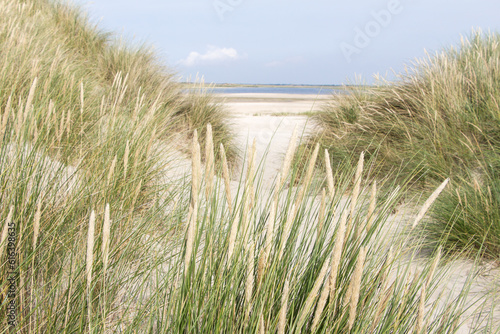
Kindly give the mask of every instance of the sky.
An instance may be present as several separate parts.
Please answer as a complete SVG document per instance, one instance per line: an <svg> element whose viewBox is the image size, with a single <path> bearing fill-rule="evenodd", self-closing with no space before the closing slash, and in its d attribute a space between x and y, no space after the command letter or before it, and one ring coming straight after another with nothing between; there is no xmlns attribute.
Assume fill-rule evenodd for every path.
<svg viewBox="0 0 500 334"><path fill-rule="evenodd" d="M287 84L320 84L373 83L376 75L391 80L417 59L460 43L460 36L470 36L474 29L480 29L484 32L500 32L500 0L343 0L131 0L71 0L89 14L91 21L133 44L144 44L153 46L162 61L179 75L181 82L201 78L208 83Z"/></svg>

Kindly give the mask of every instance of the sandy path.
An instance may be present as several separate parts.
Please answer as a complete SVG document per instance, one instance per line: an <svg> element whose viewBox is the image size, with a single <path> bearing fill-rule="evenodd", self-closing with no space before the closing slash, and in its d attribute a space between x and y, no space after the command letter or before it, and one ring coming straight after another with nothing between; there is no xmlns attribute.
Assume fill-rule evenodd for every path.
<svg viewBox="0 0 500 334"><path fill-rule="evenodd" d="M219 95L225 100L225 104L232 117L231 121L236 135L235 141L239 148L244 149L255 139L256 143L257 161L261 162L267 152L263 177L264 185L271 184L282 164L283 158L288 146L294 127L297 126L299 134L307 135L313 128L312 123L308 121L308 114L319 110L320 106L329 96L325 95L271 94L233 94Z"/></svg>

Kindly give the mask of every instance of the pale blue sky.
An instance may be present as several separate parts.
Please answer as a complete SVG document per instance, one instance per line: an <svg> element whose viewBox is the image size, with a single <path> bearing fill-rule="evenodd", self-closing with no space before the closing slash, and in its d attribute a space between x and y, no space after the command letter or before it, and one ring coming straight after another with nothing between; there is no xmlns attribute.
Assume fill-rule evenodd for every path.
<svg viewBox="0 0 500 334"><path fill-rule="evenodd" d="M183 79L202 75L206 82L254 83L339 84L354 80L355 76L361 76L366 82L371 82L374 74L391 75L393 70L399 72L416 57L423 57L424 50L435 51L458 43L461 35L469 35L473 28L480 28L484 31L500 32L500 1L496 0L360 0L354 1L322 0L189 0L72 0L89 12L92 20L99 23L102 28L113 31L135 41L153 44L167 65L174 68Z"/></svg>

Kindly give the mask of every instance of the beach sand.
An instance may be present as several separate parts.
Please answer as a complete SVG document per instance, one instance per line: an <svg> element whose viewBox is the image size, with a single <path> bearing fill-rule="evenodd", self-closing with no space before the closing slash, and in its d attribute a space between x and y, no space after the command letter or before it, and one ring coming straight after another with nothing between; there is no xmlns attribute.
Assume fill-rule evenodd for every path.
<svg viewBox="0 0 500 334"><path fill-rule="evenodd" d="M299 136L306 136L314 129L313 122L308 119L308 115L320 110L321 104L329 99L331 95L316 95L260 93L248 93L244 94L231 94L219 95L231 116L231 127L235 134L236 145L243 151L252 144L254 139L256 143L257 161L261 162L267 152L263 177L264 185L271 184L280 168L294 128L297 127Z"/></svg>

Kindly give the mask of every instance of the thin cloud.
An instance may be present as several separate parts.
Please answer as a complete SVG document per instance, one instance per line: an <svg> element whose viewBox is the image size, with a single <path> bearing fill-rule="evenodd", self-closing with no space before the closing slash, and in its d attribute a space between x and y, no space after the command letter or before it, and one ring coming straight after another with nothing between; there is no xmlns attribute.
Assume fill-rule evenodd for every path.
<svg viewBox="0 0 500 334"><path fill-rule="evenodd" d="M207 64L220 63L240 59L241 55L233 48L221 48L213 46L208 46L207 53L201 54L195 51L191 52L186 59L182 59L179 63L184 66L190 67L202 64Z"/></svg>

